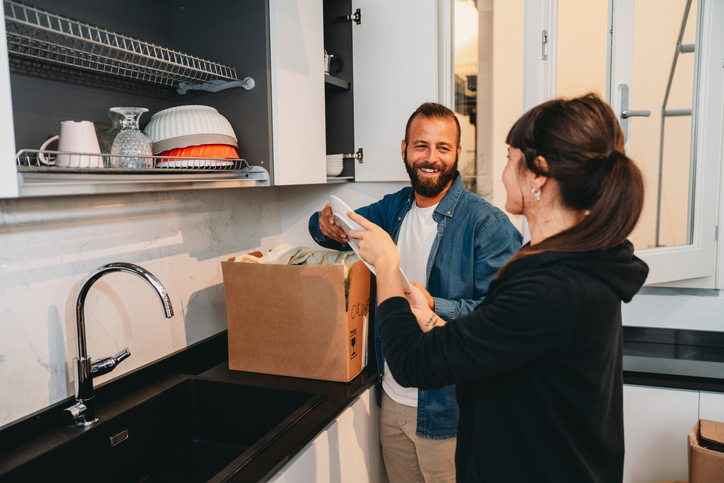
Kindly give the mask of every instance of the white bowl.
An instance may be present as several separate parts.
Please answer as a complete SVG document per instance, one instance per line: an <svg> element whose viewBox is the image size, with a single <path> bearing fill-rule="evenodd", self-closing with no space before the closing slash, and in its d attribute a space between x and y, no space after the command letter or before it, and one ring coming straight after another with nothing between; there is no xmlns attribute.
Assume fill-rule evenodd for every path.
<svg viewBox="0 0 724 483"><path fill-rule="evenodd" d="M340 175L343 170L343 165L337 166L330 166L328 163L327 168L327 176L330 177L334 177Z"/></svg>
<svg viewBox="0 0 724 483"><path fill-rule="evenodd" d="M201 144L222 144L238 147L237 138L229 121L214 108L209 106L193 105L189 106L179 106L163 110L154 114L144 130L152 139L154 153Z"/></svg>

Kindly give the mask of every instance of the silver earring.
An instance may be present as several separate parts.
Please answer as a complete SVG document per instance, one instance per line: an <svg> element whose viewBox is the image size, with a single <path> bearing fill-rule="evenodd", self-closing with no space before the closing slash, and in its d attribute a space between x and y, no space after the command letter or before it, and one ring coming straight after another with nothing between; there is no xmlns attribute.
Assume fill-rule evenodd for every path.
<svg viewBox="0 0 724 483"><path fill-rule="evenodd" d="M532 188L531 191L532 194L536 197L537 201L540 201L540 196L541 192L540 187L536 192L536 189L534 188Z"/></svg>

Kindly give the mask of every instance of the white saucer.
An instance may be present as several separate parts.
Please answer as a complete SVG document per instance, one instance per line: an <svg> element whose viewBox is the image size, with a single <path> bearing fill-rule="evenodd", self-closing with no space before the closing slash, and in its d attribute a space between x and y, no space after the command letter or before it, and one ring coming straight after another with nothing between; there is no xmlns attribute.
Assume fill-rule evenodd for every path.
<svg viewBox="0 0 724 483"><path fill-rule="evenodd" d="M340 199L334 195L330 195L330 202L335 222L348 236L349 240L348 243L363 262L368 267L372 273L376 275L375 268L364 260L359 253L358 245L359 240L349 237L349 230L365 231L365 229L357 223L349 218L346 213L353 210L345 203ZM410 283L401 267L399 267L404 293L411 293L412 291Z"/></svg>

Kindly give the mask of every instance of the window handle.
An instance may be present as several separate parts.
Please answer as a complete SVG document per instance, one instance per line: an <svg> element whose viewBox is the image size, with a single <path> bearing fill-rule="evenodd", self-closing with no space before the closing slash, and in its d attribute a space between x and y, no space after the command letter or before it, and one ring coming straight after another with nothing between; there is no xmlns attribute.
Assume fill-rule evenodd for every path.
<svg viewBox="0 0 724 483"><path fill-rule="evenodd" d="M621 112L621 116L624 120L625 119L632 117L650 117L651 115L651 111L647 110L625 110Z"/></svg>
<svg viewBox="0 0 724 483"><path fill-rule="evenodd" d="M633 117L649 117L652 113L647 110L633 110L629 109L629 86L626 84L620 84L618 87L619 101L620 123L626 142L628 141L628 118Z"/></svg>

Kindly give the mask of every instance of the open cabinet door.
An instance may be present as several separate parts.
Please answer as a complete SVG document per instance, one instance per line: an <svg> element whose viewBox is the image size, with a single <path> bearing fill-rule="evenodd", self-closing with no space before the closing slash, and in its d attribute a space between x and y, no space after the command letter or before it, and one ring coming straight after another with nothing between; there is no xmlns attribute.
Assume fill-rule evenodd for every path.
<svg viewBox="0 0 724 483"><path fill-rule="evenodd" d="M271 0L269 4L270 28L270 66L272 123L273 185L317 184L326 181L325 134L325 111L323 55L323 14L322 1L280 0Z"/></svg>
<svg viewBox="0 0 724 483"><path fill-rule="evenodd" d="M355 181L405 181L409 180L401 158L400 149L407 121L412 113L422 102L438 102L438 69L437 0L353 0L352 10L361 9L361 23L353 26L354 70L354 132L356 148L364 150L362 162L358 160L355 169Z"/></svg>

